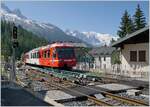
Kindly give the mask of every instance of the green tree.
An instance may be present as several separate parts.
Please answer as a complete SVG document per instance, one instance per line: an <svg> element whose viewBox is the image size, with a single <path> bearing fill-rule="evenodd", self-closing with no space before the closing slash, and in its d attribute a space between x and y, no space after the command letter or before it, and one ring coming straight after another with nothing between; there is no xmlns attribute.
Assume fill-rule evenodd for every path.
<svg viewBox="0 0 150 107"><path fill-rule="evenodd" d="M135 29L138 30L145 27L146 25L146 17L145 19L144 14L140 7L140 6L138 3L136 10L136 11L133 17L134 17L134 21Z"/></svg>
<svg viewBox="0 0 150 107"><path fill-rule="evenodd" d="M110 44L114 43L115 41L113 37L110 42Z"/></svg>
<svg viewBox="0 0 150 107"><path fill-rule="evenodd" d="M114 64L121 64L120 57L120 51L117 50L113 51L113 52L111 56L111 63Z"/></svg>
<svg viewBox="0 0 150 107"><path fill-rule="evenodd" d="M118 31L117 32L118 36L121 38L122 38L128 34L132 33L134 30L134 25L130 16L127 11L126 9L121 19L121 23L119 24L121 24Z"/></svg>

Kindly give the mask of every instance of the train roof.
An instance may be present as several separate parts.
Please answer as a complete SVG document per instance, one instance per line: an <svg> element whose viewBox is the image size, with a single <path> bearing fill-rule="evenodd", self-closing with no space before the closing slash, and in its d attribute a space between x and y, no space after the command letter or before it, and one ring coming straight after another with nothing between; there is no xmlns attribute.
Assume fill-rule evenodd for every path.
<svg viewBox="0 0 150 107"><path fill-rule="evenodd" d="M40 48L45 49L55 47L73 47L73 45L69 43L52 43L54 44L50 44L42 47Z"/></svg>
<svg viewBox="0 0 150 107"><path fill-rule="evenodd" d="M26 53L32 52L35 52L39 50L40 49L45 49L55 47L75 47L70 43L54 43L52 44L48 44L50 45L43 46L33 49Z"/></svg>

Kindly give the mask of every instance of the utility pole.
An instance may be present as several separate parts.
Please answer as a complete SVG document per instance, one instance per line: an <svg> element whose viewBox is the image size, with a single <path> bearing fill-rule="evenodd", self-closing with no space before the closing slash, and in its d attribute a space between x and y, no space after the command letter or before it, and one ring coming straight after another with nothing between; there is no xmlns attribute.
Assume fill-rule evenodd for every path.
<svg viewBox="0 0 150 107"><path fill-rule="evenodd" d="M12 37L12 52L13 50L12 55L12 72L11 70L10 75L11 87L14 88L14 83L16 80L16 73L15 60L15 48L18 47L17 34L17 27L15 26L13 26Z"/></svg>

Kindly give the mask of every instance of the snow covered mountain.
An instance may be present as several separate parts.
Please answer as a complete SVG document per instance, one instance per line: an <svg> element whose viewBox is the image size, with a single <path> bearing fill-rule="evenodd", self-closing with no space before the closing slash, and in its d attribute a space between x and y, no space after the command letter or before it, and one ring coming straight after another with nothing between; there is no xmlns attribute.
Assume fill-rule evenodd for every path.
<svg viewBox="0 0 150 107"><path fill-rule="evenodd" d="M20 25L25 29L32 32L37 35L41 37L43 37L49 40L49 42L56 41L70 41L79 42L83 42L83 41L75 37L67 35L67 34L62 31L62 30L55 26L49 23L44 23L29 19L23 15L22 14L20 10L18 9L13 10L13 11L8 8L5 4L1 3L1 8L0 12L1 20L5 20L8 21L13 22L17 25Z"/></svg>
<svg viewBox="0 0 150 107"><path fill-rule="evenodd" d="M110 34L105 34L94 32L85 32L73 31L67 30L65 31L67 35L72 35L70 36L76 37L92 45L93 46L98 46L105 45L103 44L109 45L111 40L112 40L112 37L115 41L118 37L111 36Z"/></svg>

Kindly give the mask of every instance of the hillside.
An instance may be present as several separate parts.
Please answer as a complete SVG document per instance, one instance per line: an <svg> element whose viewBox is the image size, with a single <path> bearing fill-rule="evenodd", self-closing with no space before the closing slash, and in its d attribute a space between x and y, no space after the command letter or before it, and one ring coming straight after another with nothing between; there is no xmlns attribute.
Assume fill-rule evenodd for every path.
<svg viewBox="0 0 150 107"><path fill-rule="evenodd" d="M18 38L19 46L20 47L16 48L16 58L20 58L22 53L26 52L34 48L44 45L48 44L48 41L45 39L41 37L39 37L31 32L30 32L26 30L20 26L18 28ZM11 36L11 32L13 25L12 23L4 21L1 21L1 47L2 51L1 49L1 54L4 56L7 61L8 57L12 55L12 47Z"/></svg>

